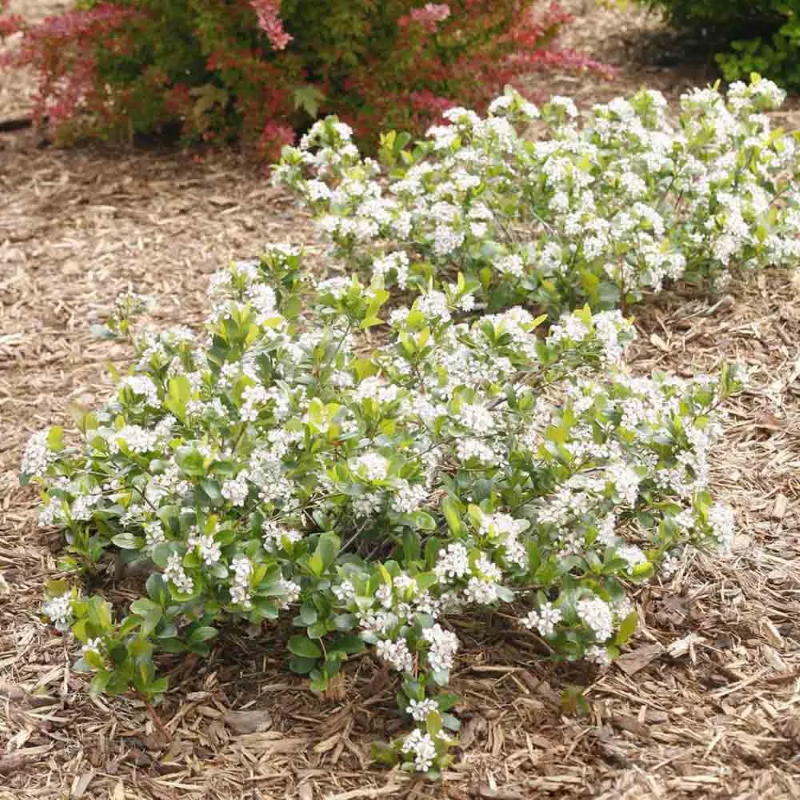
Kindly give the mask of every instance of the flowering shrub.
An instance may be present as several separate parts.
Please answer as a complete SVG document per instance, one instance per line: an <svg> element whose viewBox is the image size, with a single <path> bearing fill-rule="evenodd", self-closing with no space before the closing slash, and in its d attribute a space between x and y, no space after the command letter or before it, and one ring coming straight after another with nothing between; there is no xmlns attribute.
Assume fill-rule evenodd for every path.
<svg viewBox="0 0 800 800"><path fill-rule="evenodd" d="M540 110L512 91L492 102L487 118L457 107L444 112L449 124L431 127L426 139L410 147L410 137L389 133L382 138L383 171L374 159L359 156L347 126L332 118L316 123L297 148L287 148L274 177L307 203L345 272L376 276L389 286L420 288L462 272L490 312L520 302L529 302L556 315L563 307L574 308L587 301L596 309L638 301L645 289L660 290L664 279L725 279L733 266L796 265L800 259L800 162L797 136L771 130L765 111L779 106L785 95L773 83L754 77L750 84L732 84L725 100L716 89L696 89L682 97L679 117L673 118L661 93L642 90L629 99L596 106L582 123L570 98L554 97ZM533 141L524 134L534 119L543 123L548 136Z"/></svg>
<svg viewBox="0 0 800 800"><path fill-rule="evenodd" d="M109 553L147 567L146 593L123 609L60 581L50 585L44 612L63 630L70 629L83 647L75 668L94 672L92 690L159 696L167 689L167 678L157 675L154 657L164 653L206 653L219 625L233 618L259 624L289 612L300 632L289 639L290 667L323 691L348 657L367 646L402 675L400 708L414 729L392 745L376 745L375 758L434 776L447 762L459 721L449 713L457 698L444 692L459 645L447 622L447 613L506 604L552 656L607 663L634 632L638 619L625 591L663 565L668 573L686 544L728 544L733 533L733 513L713 501L707 490L709 448L719 432L715 409L738 386L734 371L685 381L659 373L650 378L632 376L622 365L623 350L634 331L618 312L575 311L540 335L540 322L521 307L459 323L471 295L464 278L379 317L388 293L378 285L366 287L355 278L328 278L309 288L300 277L301 254L289 246L273 246L260 262L241 262L211 278L212 306L204 338L182 329L133 336L135 363L104 407L82 417L76 436L56 428L34 435L23 457L23 479L36 481L42 490L41 524L61 528L68 544L64 567L95 572ZM128 296L120 303L106 335L131 336L130 318L141 302ZM373 350L364 332L382 324L388 331Z"/></svg>
<svg viewBox="0 0 800 800"><path fill-rule="evenodd" d="M795 0L703 0L640 0L640 2L661 8L676 27L686 30L700 31L722 50L729 48L728 52L720 52L716 58L727 80L735 80L756 71L781 82L786 87L795 90L800 87L800 61L797 44L800 33L800 2Z"/></svg>
<svg viewBox="0 0 800 800"><path fill-rule="evenodd" d="M281 145L293 140L295 128L307 127L320 108L346 117L366 141L383 125L422 130L455 102L480 106L517 76L533 70L558 68L603 70L602 66L573 52L554 49L552 41L561 24L571 19L554 5L534 14L534 0L457 0L436 4L410 0L330 0L321 4L289 0L84 0L79 7L30 26L11 16L0 22L0 35L22 29L24 40L9 62L34 67L41 78L37 117L47 113L59 133L125 134L154 131L177 121L186 137L221 141L239 138L259 143L265 156L278 155Z"/></svg>

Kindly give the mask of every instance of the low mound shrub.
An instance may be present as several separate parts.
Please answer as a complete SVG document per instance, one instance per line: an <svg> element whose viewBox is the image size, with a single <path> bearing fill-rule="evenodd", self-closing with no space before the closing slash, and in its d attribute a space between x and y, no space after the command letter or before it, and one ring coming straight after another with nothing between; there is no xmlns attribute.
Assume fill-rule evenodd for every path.
<svg viewBox="0 0 800 800"><path fill-rule="evenodd" d="M398 703L412 730L392 743L375 745L376 759L435 776L448 763L459 725L447 687L459 643L447 615L503 606L521 630L539 642L543 658L588 659L603 665L616 656L638 625L628 589L660 568L668 575L686 545L729 544L734 524L732 512L714 501L708 490L708 452L719 432L718 405L739 386L734 370L684 381L661 373L637 377L624 368L623 351L634 332L618 311L574 311L542 333L543 320L518 307L464 321L473 291L462 276L442 290L432 289L384 314L388 291L352 278L302 279L300 251L276 245L258 262L237 262L211 280L212 305L204 335L182 329L132 334L138 298L123 298L105 333L131 339L136 359L105 406L81 415L75 432L56 427L33 436L24 455L23 478L41 486L41 524L62 529L68 546L61 565L76 576L50 584L44 611L62 630L71 630L81 646L75 669L91 672L94 692L135 692L150 702L166 693L170 653L206 653L220 626L239 619L257 625L288 615L298 632L288 639L289 667L322 692L350 656L368 647L402 676ZM148 575L140 597L126 606L84 594L77 574L92 574L96 586L113 559L138 563Z"/></svg>
<svg viewBox="0 0 800 800"><path fill-rule="evenodd" d="M0 35L20 29L24 38L7 63L33 66L40 78L37 117L47 116L62 138L89 135L107 136L154 131L177 125L187 139L258 142L264 156L278 155L281 145L293 141L295 130L307 127L320 110L347 118L362 139L369 142L383 125L422 130L455 102L479 107L520 74L543 69L605 69L598 64L571 51L554 49L553 39L562 24L572 19L554 4L539 10L533 0L454 0L437 4L411 0L329 0L317 3L282 0L83 0L78 7L29 26L19 17L0 22Z"/></svg>
<svg viewBox="0 0 800 800"><path fill-rule="evenodd" d="M449 124L433 126L421 142L391 131L382 137L381 163L359 154L348 126L333 118L317 122L296 148L286 148L274 179L290 189L310 208L341 270L381 281L382 285L421 290L432 280L440 285L462 272L478 303L491 312L525 302L553 315L588 302L595 309L625 306L672 279L725 281L734 267L796 266L800 260L800 163L798 135L772 129L766 111L780 106L785 94L772 83L755 76L750 84L734 83L724 98L715 88L696 89L681 97L679 114L673 115L660 92L646 91L596 107L582 120L570 98L554 97L540 109L511 90L491 103L487 117L457 107L444 113ZM530 125L538 125L539 138L530 137Z"/></svg>
<svg viewBox="0 0 800 800"><path fill-rule="evenodd" d="M643 4L659 8L678 29L699 33L723 50L717 56L717 60L727 80L737 80L755 71L770 77L790 89L800 90L800 0L691 0L639 0Z"/></svg>

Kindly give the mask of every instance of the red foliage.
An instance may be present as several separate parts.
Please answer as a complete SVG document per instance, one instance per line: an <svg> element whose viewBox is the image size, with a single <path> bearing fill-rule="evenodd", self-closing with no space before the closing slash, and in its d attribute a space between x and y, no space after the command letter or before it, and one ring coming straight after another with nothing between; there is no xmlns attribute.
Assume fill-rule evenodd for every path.
<svg viewBox="0 0 800 800"><path fill-rule="evenodd" d="M280 15L280 0L250 0L250 4L256 12L259 25L265 32L275 50L283 50L293 38L284 30Z"/></svg>
<svg viewBox="0 0 800 800"><path fill-rule="evenodd" d="M59 133L83 121L89 133L149 131L178 120L186 136L208 141L251 140L264 157L273 157L315 113L336 113L349 122L363 141L372 143L378 129L389 127L419 131L439 119L443 111L457 103L482 111L490 99L527 72L542 70L589 70L606 73L608 68L578 53L554 49L551 44L560 27L573 19L555 3L535 14L535 0L450 0L438 3L415 0L329 0L316 6L302 0L117 0L103 0L89 9L69 11L32 25L3 13L9 0L0 0L0 36L22 30L22 45L4 60L7 66L32 66L40 78L35 114L38 121L46 114Z"/></svg>
<svg viewBox="0 0 800 800"><path fill-rule="evenodd" d="M115 6L109 3L98 6L90 10L78 10L59 15L53 15L34 25L27 25L20 16L0 18L0 36L22 31L24 35L20 47L0 58L0 66L32 66L40 76L39 89L33 117L39 122L47 112L52 126L57 126L74 116L82 103L97 91L95 51L95 42L106 40L110 35L135 19L144 20L144 15L136 10Z"/></svg>

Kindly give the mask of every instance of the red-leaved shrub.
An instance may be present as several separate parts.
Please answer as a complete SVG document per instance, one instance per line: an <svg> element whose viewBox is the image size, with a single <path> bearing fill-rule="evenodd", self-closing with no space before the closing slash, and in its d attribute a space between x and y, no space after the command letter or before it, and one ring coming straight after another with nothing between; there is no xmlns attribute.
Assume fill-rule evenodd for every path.
<svg viewBox="0 0 800 800"><path fill-rule="evenodd" d="M258 144L262 156L272 157L319 113L337 113L352 125L362 142L371 140L378 129L388 127L419 131L455 103L479 109L506 84L531 71L560 69L605 71L602 65L571 51L554 49L554 38L561 25L572 19L556 5L534 9L535 0L457 0L424 4L416 0L236 0L83 0L77 8L29 25L18 17L0 16L0 35L21 31L21 43L0 61L0 66L32 66L39 78L39 91L35 114L38 122L46 118L61 138L88 134L102 136L158 131L177 122L184 138L211 141L241 140Z"/></svg>

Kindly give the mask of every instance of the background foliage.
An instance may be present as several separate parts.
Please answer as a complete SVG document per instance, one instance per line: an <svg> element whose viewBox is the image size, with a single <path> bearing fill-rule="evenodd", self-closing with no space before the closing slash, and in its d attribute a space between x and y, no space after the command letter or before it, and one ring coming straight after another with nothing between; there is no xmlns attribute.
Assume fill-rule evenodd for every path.
<svg viewBox="0 0 800 800"><path fill-rule="evenodd" d="M713 41L719 41L730 45L730 51L718 54L717 59L727 80L735 80L755 71L778 81L787 88L796 89L800 87L800 2L795 0L684 0L640 0L646 4L662 8L676 26L702 31Z"/></svg>
<svg viewBox="0 0 800 800"><path fill-rule="evenodd" d="M263 155L272 156L321 111L338 113L351 123L362 140L382 126L420 130L454 102L479 107L518 74L556 66L601 69L598 65L571 52L549 49L560 26L571 18L554 5L534 10L535 0L466 0L424 5L417 0L331 0L322 4L288 0L118 0L83 0L77 8L32 26L6 16L0 34L23 30L23 43L6 64L34 66L40 76L38 117L46 115L62 136L146 133L176 126L186 138L219 141L241 138L259 144Z"/></svg>

